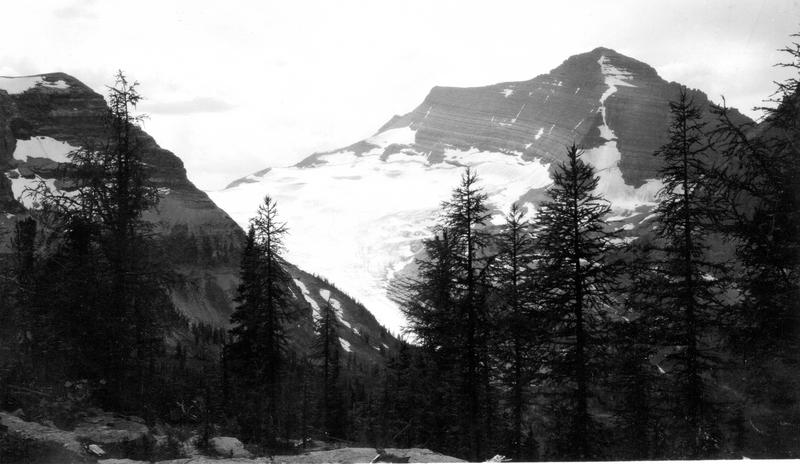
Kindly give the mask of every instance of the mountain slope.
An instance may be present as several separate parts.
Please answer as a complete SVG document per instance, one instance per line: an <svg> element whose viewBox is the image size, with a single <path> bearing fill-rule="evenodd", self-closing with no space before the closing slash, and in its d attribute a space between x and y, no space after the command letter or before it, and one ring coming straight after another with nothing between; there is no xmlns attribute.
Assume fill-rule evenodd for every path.
<svg viewBox="0 0 800 464"><path fill-rule="evenodd" d="M669 118L669 101L677 96L681 85L663 81L652 67L606 48L600 48L570 58L549 73L524 82L510 82L475 88L435 87L421 104L406 115L393 117L374 136L338 150L313 154L294 166L269 168L238 180L223 190L209 195L242 225L265 193L275 197L292 230L288 241L289 259L304 268L325 276L366 304L382 322L395 329L403 325L403 318L386 293L393 277L411 262L419 248L419 240L428 234L440 205L457 183L464 166L475 166L495 211L495 221L514 201L534 209L550 182L550 172L564 156L564 146L575 142L586 150L584 157L596 167L601 178L599 189L611 202L618 220L642 219L653 205L660 182L655 179L659 166L652 154L665 142ZM700 91L690 92L700 106L707 106L708 98Z"/></svg>
<svg viewBox="0 0 800 464"><path fill-rule="evenodd" d="M35 200L25 189L43 180L52 190L64 186L59 176L59 165L68 162L68 152L103 137L103 120L107 107L104 98L68 74L54 73L24 77L0 77L0 253L8 250L9 236L2 233L12 230L16 221L24 216ZM239 264L244 238L243 230L203 192L199 190L188 180L182 161L174 154L158 146L155 140L142 130L137 130L135 135L145 161L150 168L151 179L163 195L156 209L146 213L145 218L155 225L155 231L165 243L166 257L179 277L171 290L173 304L193 322L200 322L217 327L226 327L234 307L233 298L239 282ZM384 330L363 307L345 296L331 285L296 268L290 271L296 280L293 288L295 309L303 316L292 332L292 342L303 351L308 351L313 333L311 306L324 303L319 295L313 295L311 304L300 290L301 284L317 292L326 291L342 306L341 317L344 322L340 334L362 358L375 362L382 362L383 351L367 341L383 339L394 350L399 342Z"/></svg>

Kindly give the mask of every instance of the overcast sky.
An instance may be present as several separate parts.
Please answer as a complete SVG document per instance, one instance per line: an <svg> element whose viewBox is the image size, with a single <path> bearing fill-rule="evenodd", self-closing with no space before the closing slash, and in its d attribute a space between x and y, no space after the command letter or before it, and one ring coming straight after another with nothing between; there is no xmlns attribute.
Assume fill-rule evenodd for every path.
<svg viewBox="0 0 800 464"><path fill-rule="evenodd" d="M783 57L775 50L788 44L790 34L800 31L800 0L716 1L511 1L489 0L302 1L96 0L30 0L4 4L0 43L0 75L22 75L58 71L69 73L101 93L118 68L137 81L146 100L139 108L151 116L145 127L162 146L181 156L191 179L202 189L220 189L232 180L265 167L292 164L312 152L342 147L370 135L394 114L402 114L415 108L434 85L476 86L505 81L526 80L558 66L565 58L603 45L654 66L663 78L701 89L717 102L723 94L729 103L747 113L774 89L772 81L785 78L786 72L771 66Z"/></svg>

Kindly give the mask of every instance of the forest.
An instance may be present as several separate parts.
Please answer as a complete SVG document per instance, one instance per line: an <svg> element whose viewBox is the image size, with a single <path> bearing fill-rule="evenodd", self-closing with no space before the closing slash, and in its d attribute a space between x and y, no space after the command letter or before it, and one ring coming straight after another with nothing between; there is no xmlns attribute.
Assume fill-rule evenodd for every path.
<svg viewBox="0 0 800 464"><path fill-rule="evenodd" d="M121 72L109 92L105 142L72 151L64 176L71 182L69 195L54 194L44 184L37 189L37 207L8 232L12 252L0 258L0 407L69 428L79 412L93 407L133 414L168 431L172 440L196 431L202 445L217 435L236 436L259 454L295 452L320 441L334 446L421 447L475 462L502 455L514 461L627 459L800 458L800 127L800 45L786 48L794 77L778 84L759 124L742 125L732 122L725 104L712 107L712 124L684 89L670 105L669 141L656 152L663 186L652 214L636 231L636 240L624 235L608 201L595 193L599 178L577 145L564 146L563 159L552 171L553 184L534 212L515 204L496 225L478 172L467 168L445 203L416 263L417 275L397 280L391 292L409 322L402 347L382 365L363 365L343 352L336 332L342 328L330 303L316 316L313 349L303 353L292 349L286 330L299 316L292 311L284 239L291 226L281 222L278 205L268 196L251 221L241 259L240 281L229 331L193 322L172 307L168 291L174 280L164 246L142 215L160 201L131 132L141 121L134 111L141 95ZM178 445L166 450L150 442L135 452L143 459L179 457ZM11 439L0 434L0 458L20 459Z"/></svg>

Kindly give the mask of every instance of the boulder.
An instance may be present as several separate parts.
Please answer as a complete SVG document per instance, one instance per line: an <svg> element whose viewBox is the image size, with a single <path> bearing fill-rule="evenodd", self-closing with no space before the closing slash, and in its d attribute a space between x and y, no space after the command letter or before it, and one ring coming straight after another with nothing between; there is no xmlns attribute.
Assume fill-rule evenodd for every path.
<svg viewBox="0 0 800 464"><path fill-rule="evenodd" d="M215 437L209 440L209 444L216 454L222 457L239 458L248 458L252 456L250 452L247 451L241 441L234 437Z"/></svg>
<svg viewBox="0 0 800 464"><path fill-rule="evenodd" d="M0 412L0 436L0 448L9 447L0 451L0 461L19 462L26 462L35 461L39 462L78 463L88 462L89 459L82 445L74 432L66 431L53 427L23 420L11 414ZM12 440L18 445L19 453L15 455L7 455L7 453L13 453L10 449Z"/></svg>
<svg viewBox="0 0 800 464"><path fill-rule="evenodd" d="M104 445L122 445L127 443L143 441L149 431L148 427L134 418L124 418L108 413L103 413L99 415L85 418L80 421L74 430L75 435L80 439L86 442Z"/></svg>

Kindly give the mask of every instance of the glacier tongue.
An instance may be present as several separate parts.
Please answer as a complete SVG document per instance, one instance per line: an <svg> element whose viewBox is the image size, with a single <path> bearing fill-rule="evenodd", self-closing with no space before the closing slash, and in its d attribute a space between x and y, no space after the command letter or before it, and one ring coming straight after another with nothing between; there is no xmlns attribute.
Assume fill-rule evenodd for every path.
<svg viewBox="0 0 800 464"><path fill-rule="evenodd" d="M383 148L377 148L359 156L351 151L336 152L320 157L326 162L310 167L288 167L271 169L253 183L246 183L208 194L244 228L266 194L277 200L279 214L288 226L287 259L307 271L323 276L367 307L384 326L397 333L406 322L397 306L387 297L389 280L412 260L419 247L419 240L430 235L430 227L435 223L442 201L449 200L451 190L457 186L465 166L474 167L498 213L505 212L511 204L530 189L544 187L551 183L547 165L537 161L524 161L519 153L492 153L473 150L446 149L443 163L429 163L426 156L408 147L382 160ZM393 133L381 133L371 138L375 145L413 144L413 131L393 129Z"/></svg>

